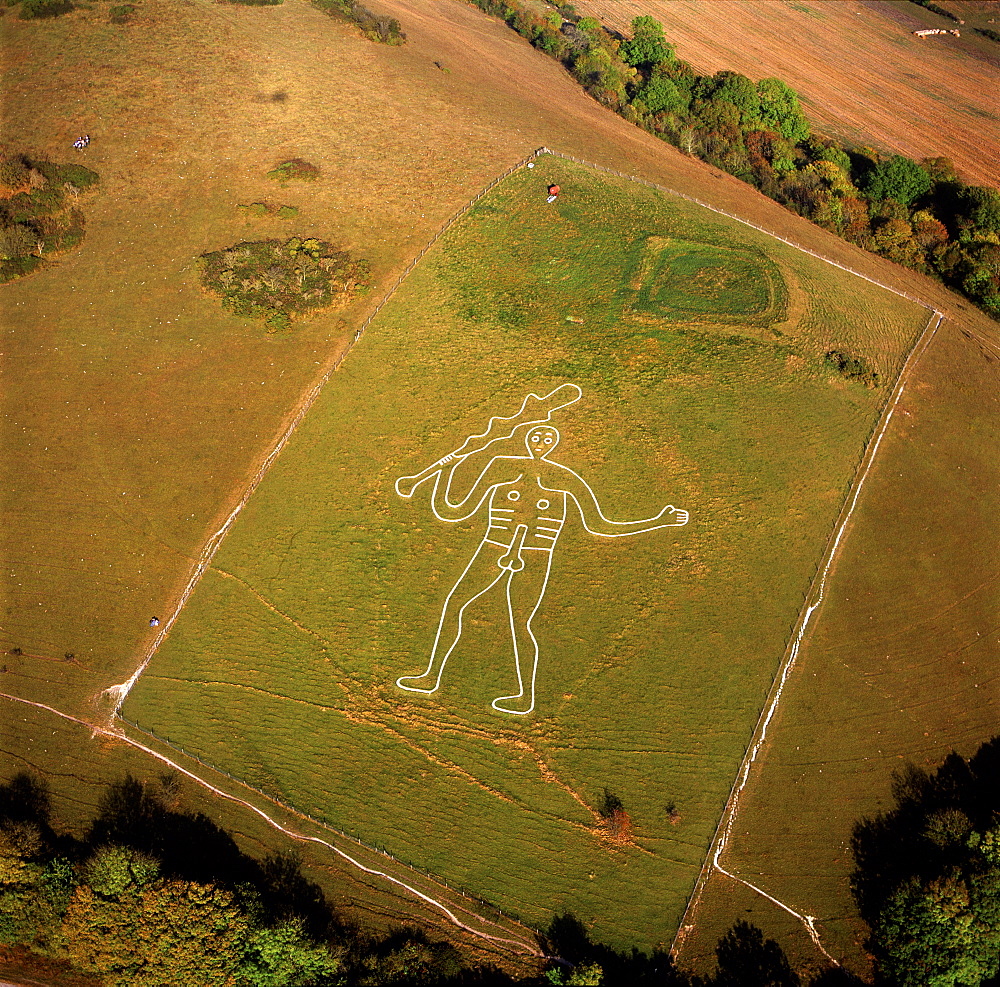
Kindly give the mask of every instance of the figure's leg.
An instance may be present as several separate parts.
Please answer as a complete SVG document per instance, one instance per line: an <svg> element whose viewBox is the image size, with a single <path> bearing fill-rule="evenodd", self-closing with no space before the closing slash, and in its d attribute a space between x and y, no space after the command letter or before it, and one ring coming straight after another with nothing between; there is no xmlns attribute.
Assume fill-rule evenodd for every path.
<svg viewBox="0 0 1000 987"><path fill-rule="evenodd" d="M505 552L504 548L484 541L480 545L467 566L449 593L444 603L428 665L424 673L414 676L403 676L396 680L397 686L408 691L432 693L438 689L444 667L462 634L462 619L465 609L507 575L508 571L497 566L497 559Z"/></svg>
<svg viewBox="0 0 1000 987"><path fill-rule="evenodd" d="M507 585L507 599L518 688L515 694L496 698L491 705L499 711L519 715L530 713L534 707L535 680L538 662L538 644L531 627L532 620L543 599L548 580L552 553L527 551L523 555L526 564L521 572L513 573Z"/></svg>

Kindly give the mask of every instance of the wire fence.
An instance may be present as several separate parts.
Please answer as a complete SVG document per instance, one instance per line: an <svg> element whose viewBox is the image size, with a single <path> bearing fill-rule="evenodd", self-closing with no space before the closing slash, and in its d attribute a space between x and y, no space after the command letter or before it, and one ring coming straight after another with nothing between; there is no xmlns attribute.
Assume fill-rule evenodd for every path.
<svg viewBox="0 0 1000 987"><path fill-rule="evenodd" d="M191 752L181 746L132 720L119 712L116 718L141 734L196 762L200 766L225 777L256 794L292 815L306 820L325 831L336 835L373 854L379 855L406 869L422 876L432 883L460 896L479 909L495 914L499 918L507 917L540 937L544 936L543 932L521 920L517 915L509 910L505 913L500 907L466 888L448 881L439 875L395 855L385 847L365 842L351 833L330 823L326 818L319 818L284 801L279 797L262 789Z"/></svg>

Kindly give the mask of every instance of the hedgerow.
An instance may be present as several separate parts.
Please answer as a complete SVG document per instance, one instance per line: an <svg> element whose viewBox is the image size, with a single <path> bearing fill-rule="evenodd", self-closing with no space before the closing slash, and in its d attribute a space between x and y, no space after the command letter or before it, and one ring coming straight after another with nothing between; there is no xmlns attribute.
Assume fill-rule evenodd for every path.
<svg viewBox="0 0 1000 987"><path fill-rule="evenodd" d="M313 0L313 5L329 15L356 25L368 39L391 45L403 45L406 41L406 35L397 19L376 13L357 0Z"/></svg>
<svg viewBox="0 0 1000 987"><path fill-rule="evenodd" d="M523 0L468 0L483 11L499 17L535 47L560 60L590 95L637 126L750 184L791 211L869 251L936 278L965 295L991 315L1000 318L1000 194L994 189L965 185L947 158L930 158L917 162L900 155L882 156L870 148L844 148L829 138L814 136L794 90L776 77L754 81L728 69L704 77L677 56L660 23L647 15L633 19L631 39L610 32L594 17L579 17L568 3L543 15Z"/></svg>

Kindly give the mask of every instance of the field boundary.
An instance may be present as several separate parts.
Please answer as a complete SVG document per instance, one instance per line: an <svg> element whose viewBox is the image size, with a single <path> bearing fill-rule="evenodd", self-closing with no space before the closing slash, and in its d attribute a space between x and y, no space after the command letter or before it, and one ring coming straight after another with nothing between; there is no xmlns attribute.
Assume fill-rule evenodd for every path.
<svg viewBox="0 0 1000 987"><path fill-rule="evenodd" d="M600 172L610 174L689 201L784 243L813 257L932 310L933 306L913 296L821 255L795 242L699 199L663 185L551 149L543 145L507 168L448 218L410 262L356 331L346 347L298 403L288 424L271 450L258 467L237 503L223 523L207 540L172 611L143 655L131 676L124 682L106 688L97 696L113 699L113 705L107 719L110 724L118 714L125 700L163 642L184 606L210 565L228 531L330 378L338 369L373 321L424 256L445 233L486 194L512 174L544 154L571 161Z"/></svg>
<svg viewBox="0 0 1000 987"><path fill-rule="evenodd" d="M343 351L299 401L289 422L276 443L255 471L238 502L222 524L209 538L197 559L186 584L170 614L141 658L137 668L125 682L105 688L97 696L111 698L114 703L108 717L109 724L118 716L123 703L163 642L187 601L209 567L225 536L327 383L362 337L374 319L433 245L467 212L485 195L501 182L545 151L538 149L512 165L483 188L446 221L409 263L356 331Z"/></svg>
<svg viewBox="0 0 1000 987"><path fill-rule="evenodd" d="M908 379L942 323L944 315L934 308L927 323L910 350L886 403L867 440L865 450L819 566L810 585L780 666L776 674L720 819L707 855L671 947L671 955L676 955L694 925L693 919L709 876L714 870L744 885L802 922L810 938L822 954L836 966L841 965L824 947L815 926L816 916L803 915L755 885L723 867L719 861L728 843L739 807L740 798L749 778L750 772L766 740L768 728L783 695L785 685L797 661L801 645L813 615L823 603L828 577L881 443L904 391Z"/></svg>
<svg viewBox="0 0 1000 987"><path fill-rule="evenodd" d="M824 597L827 577L881 442L905 387L906 380L943 321L943 314L926 301L813 251L803 245L697 198L651 181L544 147L535 154L545 153L679 197L762 233L810 256L921 306L932 312L929 320L910 348L884 407L866 441L863 455L821 561L810 585L780 666L776 673L720 819L701 870L669 952L675 956L693 926L693 916L711 871L716 870L749 888L802 922L813 943L830 962L839 967L838 961L827 952L815 927L816 917L801 914L760 888L722 867L719 859L728 842L738 809L740 797L766 738L768 726L781 700L786 682L796 662L802 641L813 614L821 604Z"/></svg>
<svg viewBox="0 0 1000 987"><path fill-rule="evenodd" d="M215 795L249 809L277 831L297 842L317 844L331 851L344 862L369 876L386 882L439 911L456 927L476 937L523 954L560 962L560 958L547 955L537 944L507 936L496 935L474 927L461 919L457 913L464 911L485 925L502 929L498 922L487 918L472 910L436 898L376 867L371 867L322 837L301 833L284 825L254 804L215 785L163 754L127 735L123 729L97 725L48 705L0 692L0 698L39 709L90 730L92 739L97 736L123 742L161 762ZM417 870L399 861L386 851L371 847L286 804L190 754L137 726L140 732L168 745L237 783L252 790L290 814L305 819L323 829L336 832L372 853L387 857L407 870ZM440 878L426 873L426 877L431 883L444 884ZM503 911L483 902L502 919ZM445 886L451 892L470 898L465 892ZM510 923L521 925L515 918L508 916Z"/></svg>
<svg viewBox="0 0 1000 987"><path fill-rule="evenodd" d="M902 394L905 380L944 318L937 309L921 299L820 254L803 245L691 195L625 172L541 146L503 171L447 219L409 263L357 329L345 348L299 401L285 429L252 476L240 498L221 526L208 538L173 609L129 678L122 683L105 688L98 696L114 700L105 726L94 730L123 740L170 764L174 762L131 739L113 725L117 718L155 739L170 744L123 718L119 711L132 688L148 666L213 559L231 527L327 383L415 267L440 238L485 195L512 174L546 154L683 199L754 230L931 311L931 317L909 351L891 393L866 442L865 450L820 564L809 587L793 633L759 717L695 885L670 950L675 954L691 927L689 920L698 904L708 876L713 869L747 886L801 921L819 950L833 963L837 962L824 948L813 925L814 917L804 916L752 884L725 870L718 862L734 823L740 796L765 739L768 725L776 710L812 614L822 602L827 575L895 407ZM322 843L346 858L344 852L318 838L294 835L254 806L216 788L186 769L177 769L224 797L246 805L278 829L295 838ZM289 811L353 840L341 831L260 793ZM241 785L259 791L246 783L220 771ZM377 853L384 852L357 841L359 845Z"/></svg>

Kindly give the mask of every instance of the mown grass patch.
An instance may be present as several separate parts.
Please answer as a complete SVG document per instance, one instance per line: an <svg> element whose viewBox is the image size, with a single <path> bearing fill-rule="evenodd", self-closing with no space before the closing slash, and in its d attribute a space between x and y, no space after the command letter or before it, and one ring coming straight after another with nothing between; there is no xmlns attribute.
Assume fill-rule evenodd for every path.
<svg viewBox="0 0 1000 987"><path fill-rule="evenodd" d="M416 268L330 383L240 518L171 636L125 705L125 714L282 798L475 891L536 924L564 908L593 924L594 936L624 945L669 943L701 864L740 759L884 394L832 372L824 355L835 347L857 354L890 379L927 317L925 309L691 204L544 157L534 171L518 172L481 201ZM511 415L529 391L543 393L566 381L578 383L585 397L555 417L563 436L558 458L590 480L609 518L648 517L668 501L693 512L689 526L604 542L571 525L564 532L535 629L541 648L536 712L527 718L503 717L489 700L510 691L514 673L503 601L484 596L433 697L402 693L393 681L425 667L442 601L482 536L481 520L441 526L420 496L403 502L392 484L449 451L496 414ZM640 270L651 237L691 247L664 260L689 277L672 279ZM630 840L612 840L601 810L608 789L628 816ZM564 188L557 204L546 204L545 188L553 180ZM749 275L767 270L766 293Z"/></svg>

